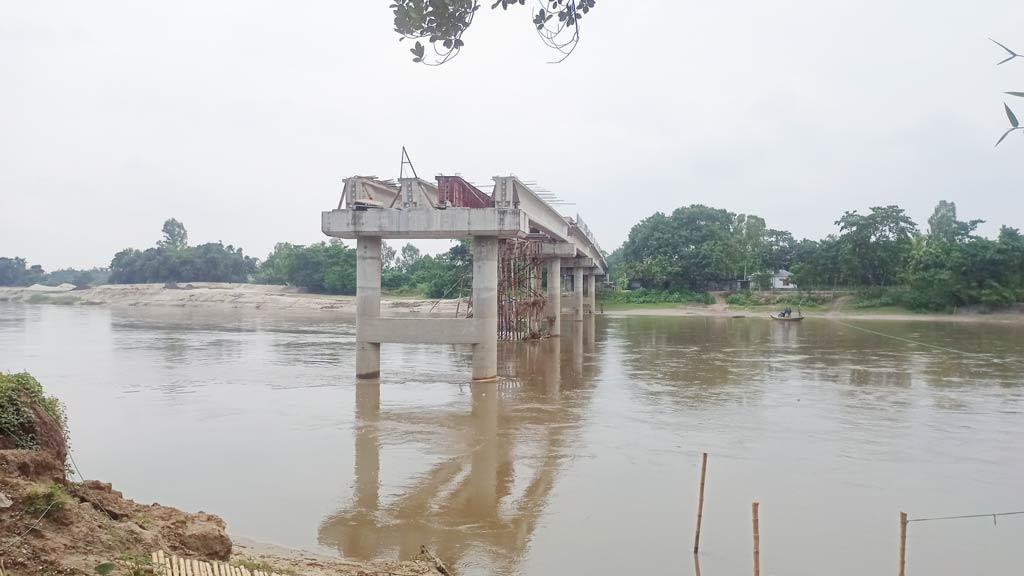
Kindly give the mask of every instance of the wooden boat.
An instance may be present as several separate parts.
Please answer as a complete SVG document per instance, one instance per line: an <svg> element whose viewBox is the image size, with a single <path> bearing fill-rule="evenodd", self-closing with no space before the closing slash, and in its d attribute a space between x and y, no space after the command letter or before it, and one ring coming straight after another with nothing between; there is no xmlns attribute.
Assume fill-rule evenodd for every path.
<svg viewBox="0 0 1024 576"><path fill-rule="evenodd" d="M802 315L794 317L783 317L774 315L770 315L770 318L773 320L788 322L792 322L801 321L805 318Z"/></svg>

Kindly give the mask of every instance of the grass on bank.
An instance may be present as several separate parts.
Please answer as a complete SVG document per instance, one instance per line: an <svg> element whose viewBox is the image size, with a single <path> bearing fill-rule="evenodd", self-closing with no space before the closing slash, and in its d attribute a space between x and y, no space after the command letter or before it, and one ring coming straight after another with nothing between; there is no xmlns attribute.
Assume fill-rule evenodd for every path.
<svg viewBox="0 0 1024 576"><path fill-rule="evenodd" d="M58 518L75 502L59 484L51 482L47 484L40 484L29 489L23 497L26 513L33 517L45 516L52 518Z"/></svg>
<svg viewBox="0 0 1024 576"><path fill-rule="evenodd" d="M665 305L678 304L705 305L714 304L714 298L706 292L701 293L685 290L665 291L642 289L636 290L610 290L598 292L597 297L598 302L608 307L623 305L631 307L638 305L659 305L666 307Z"/></svg>

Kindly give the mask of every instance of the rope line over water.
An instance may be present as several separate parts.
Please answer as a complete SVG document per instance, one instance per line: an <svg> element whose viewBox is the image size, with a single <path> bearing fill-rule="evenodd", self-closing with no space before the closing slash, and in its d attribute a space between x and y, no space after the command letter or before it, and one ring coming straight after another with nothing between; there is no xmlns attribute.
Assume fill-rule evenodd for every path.
<svg viewBox="0 0 1024 576"><path fill-rule="evenodd" d="M915 345L928 347L942 351L954 353L969 356L984 358L988 356L982 354L953 349L901 337L853 325L833 318L829 318L834 322L843 326L871 334L880 336Z"/></svg>
<svg viewBox="0 0 1024 576"><path fill-rule="evenodd" d="M909 518L906 523L917 522L960 519L979 518L987 518L991 517L994 521L996 517L1001 516L1019 515L1024 514L1024 511L1014 511L1012 512L1004 512L984 514L961 515L955 516L934 517L918 518Z"/></svg>

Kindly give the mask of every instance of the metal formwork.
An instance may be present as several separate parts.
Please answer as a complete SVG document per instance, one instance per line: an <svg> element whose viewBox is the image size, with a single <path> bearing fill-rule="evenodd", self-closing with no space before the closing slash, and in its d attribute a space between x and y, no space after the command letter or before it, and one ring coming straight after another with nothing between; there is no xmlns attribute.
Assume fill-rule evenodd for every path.
<svg viewBox="0 0 1024 576"><path fill-rule="evenodd" d="M546 297L541 284L543 266L542 253L543 242L538 240L506 239L499 242L498 279L498 339L509 341L524 340L542 337L546 331L545 305Z"/></svg>

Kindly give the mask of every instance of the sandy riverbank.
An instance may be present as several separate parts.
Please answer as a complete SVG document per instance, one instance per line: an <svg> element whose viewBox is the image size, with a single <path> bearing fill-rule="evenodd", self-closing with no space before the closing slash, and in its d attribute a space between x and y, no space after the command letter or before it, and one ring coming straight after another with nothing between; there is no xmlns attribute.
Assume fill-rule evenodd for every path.
<svg viewBox="0 0 1024 576"><path fill-rule="evenodd" d="M221 283L191 283L169 287L162 284L139 284L107 285L81 290L58 290L41 287L20 288L0 287L0 301L46 304L79 305L98 305L122 307L245 309L266 311L272 313L327 313L340 317L355 318L355 298L350 296L311 294L287 286ZM386 316L409 315L431 315L454 316L461 305L463 311L467 303L454 300L439 301L391 297L382 300L382 314Z"/></svg>
<svg viewBox="0 0 1024 576"><path fill-rule="evenodd" d="M233 562L264 566L276 573L306 576L366 576L370 575L409 576L435 576L442 573L435 568L434 563L423 559L400 561L387 560L365 561L353 561L302 550L292 549L232 536L234 544L232 554Z"/></svg>
<svg viewBox="0 0 1024 576"><path fill-rule="evenodd" d="M311 294L287 286L220 283L193 283L170 287L160 284L107 285L75 291L70 285L60 288L38 287L20 288L0 287L0 301L47 304L149 308L177 308L223 310L257 310L271 314L327 314L342 318L355 318L355 299L351 296ZM845 300L838 300L834 305L804 310L805 316L838 320L871 320L1024 323L1024 307L993 313L983 313L977 310L961 310L956 314L918 313L897 309L851 309ZM778 306L732 307L721 301L711 305L646 305L634 306L608 305L604 311L606 316L688 316L744 318L765 318L777 310ZM433 316L452 317L465 308L465 301L386 297L382 301L382 316Z"/></svg>

